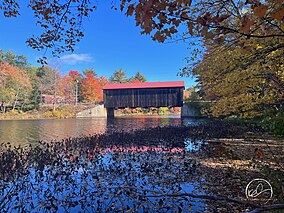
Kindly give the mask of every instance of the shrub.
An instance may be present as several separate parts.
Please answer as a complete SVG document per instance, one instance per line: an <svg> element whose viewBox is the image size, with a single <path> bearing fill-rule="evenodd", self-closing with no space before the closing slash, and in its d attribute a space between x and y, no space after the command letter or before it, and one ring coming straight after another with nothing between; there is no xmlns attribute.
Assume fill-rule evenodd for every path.
<svg viewBox="0 0 284 213"><path fill-rule="evenodd" d="M267 113L265 115L261 123L262 123L263 126L269 130L272 134L280 136L284 136L284 109L283 107L277 110L274 110Z"/></svg>
<svg viewBox="0 0 284 213"><path fill-rule="evenodd" d="M168 108L166 107L160 107L158 110L158 114L166 114L168 112Z"/></svg>

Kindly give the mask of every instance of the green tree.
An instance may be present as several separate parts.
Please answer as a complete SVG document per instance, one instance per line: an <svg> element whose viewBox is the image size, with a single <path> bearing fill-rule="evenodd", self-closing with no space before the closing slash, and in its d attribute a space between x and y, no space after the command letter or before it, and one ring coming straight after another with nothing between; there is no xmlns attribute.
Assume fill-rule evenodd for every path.
<svg viewBox="0 0 284 213"><path fill-rule="evenodd" d="M38 69L37 75L39 78L39 86L40 96L40 100L41 104L43 102L42 97L43 94L51 95L55 96L53 97L55 98L58 92L58 84L60 77L60 73L56 70L49 66L43 66Z"/></svg>
<svg viewBox="0 0 284 213"><path fill-rule="evenodd" d="M12 101L14 96L14 92L9 89L10 88L4 87L6 88L2 87L1 86L0 93L0 107L2 112L5 113L6 111L6 105L10 105L12 104L11 100Z"/></svg>
<svg viewBox="0 0 284 213"><path fill-rule="evenodd" d="M40 101L39 83L39 81L38 72L39 68L34 66L30 66L26 68L26 71L28 75L32 86L32 90L27 104L26 103L26 108L30 109L34 109L39 107Z"/></svg>
<svg viewBox="0 0 284 213"><path fill-rule="evenodd" d="M113 83L124 83L128 82L128 80L125 72L121 69L117 70L115 70L113 74L109 79L110 82Z"/></svg>
<svg viewBox="0 0 284 213"><path fill-rule="evenodd" d="M196 89L196 87L190 87L186 90L189 92L189 100L192 101L196 101L201 98L200 97L200 96Z"/></svg>
<svg viewBox="0 0 284 213"><path fill-rule="evenodd" d="M1 50L0 51L0 63L2 63L6 62L10 64L11 65L22 68L28 66L28 62L26 57L22 55L17 55L13 53L12 53L9 49L6 53Z"/></svg>
<svg viewBox="0 0 284 213"><path fill-rule="evenodd" d="M97 74L93 68L88 68L90 69L85 69L82 71L85 76L86 76L90 73L92 76L97 77Z"/></svg>
<svg viewBox="0 0 284 213"><path fill-rule="evenodd" d="M144 75L143 76L139 70L138 72L136 72L135 76L134 76L128 79L130 80L127 81L131 82L136 81L134 80L141 82L146 82L147 81Z"/></svg>

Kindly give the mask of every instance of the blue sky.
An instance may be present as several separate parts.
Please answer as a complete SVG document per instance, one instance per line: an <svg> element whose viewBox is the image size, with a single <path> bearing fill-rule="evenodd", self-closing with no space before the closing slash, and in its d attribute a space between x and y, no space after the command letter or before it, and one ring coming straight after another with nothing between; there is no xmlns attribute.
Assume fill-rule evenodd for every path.
<svg viewBox="0 0 284 213"><path fill-rule="evenodd" d="M182 42L176 43L161 44L151 40L150 36L140 35L140 29L136 27L133 17L126 17L122 12L111 9L110 2L103 0L98 2L98 7L94 12L89 19L84 22L85 36L81 42L75 48L74 53L64 53L59 60L54 60L53 66L57 66L62 74L66 74L70 70L77 70L80 72L86 68L94 68L99 75L103 75L109 78L114 71L122 68L126 73L128 77L132 76L138 71L145 75L148 81L167 81L184 80L187 87L195 84L194 79L176 76L180 69L186 65L185 57L190 55L187 44ZM5 51L10 50L16 54L25 55L32 65L37 65L36 60L44 53L31 49L24 41L33 34L38 35L40 28L35 25L33 15L31 10L26 8L26 4L22 3L21 17L11 19L3 18L1 13L0 30L0 49Z"/></svg>

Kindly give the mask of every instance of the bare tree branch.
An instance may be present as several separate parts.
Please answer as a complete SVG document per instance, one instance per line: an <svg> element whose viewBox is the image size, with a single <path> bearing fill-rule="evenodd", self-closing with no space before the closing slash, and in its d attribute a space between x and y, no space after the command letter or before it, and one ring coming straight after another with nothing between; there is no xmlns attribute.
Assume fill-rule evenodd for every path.
<svg viewBox="0 0 284 213"><path fill-rule="evenodd" d="M257 208L252 211L246 212L249 213L258 213L270 210L284 209L284 204L276 204L272 205L268 205L262 206L258 208Z"/></svg>

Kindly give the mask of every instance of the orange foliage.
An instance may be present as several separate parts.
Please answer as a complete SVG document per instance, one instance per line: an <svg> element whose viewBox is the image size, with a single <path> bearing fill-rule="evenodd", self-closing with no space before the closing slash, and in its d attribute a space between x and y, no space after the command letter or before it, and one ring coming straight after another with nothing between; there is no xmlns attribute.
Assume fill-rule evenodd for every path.
<svg viewBox="0 0 284 213"><path fill-rule="evenodd" d="M57 87L57 95L63 96L65 100L65 102L74 102L75 100L75 89L74 80L68 75L66 75L62 77L58 80Z"/></svg>
<svg viewBox="0 0 284 213"><path fill-rule="evenodd" d="M57 85L57 94L64 97L65 102L75 102L75 95L76 85L76 81L79 81L82 76L77 70L70 70L68 74L60 78Z"/></svg>
<svg viewBox="0 0 284 213"><path fill-rule="evenodd" d="M13 105L13 110L20 99L23 103L24 102L28 100L29 93L31 92L32 88L31 83L29 77L25 71L16 67L5 62L1 64L0 65L0 100L2 104L8 104Z"/></svg>
<svg viewBox="0 0 284 213"><path fill-rule="evenodd" d="M68 74L68 76L69 76L73 79L77 79L81 77L81 74L76 70L70 70Z"/></svg>
<svg viewBox="0 0 284 213"><path fill-rule="evenodd" d="M82 93L85 102L98 102L103 101L103 92L102 88L108 83L108 80L103 76L102 76L98 78L93 76L92 73L88 73L84 79L82 81Z"/></svg>
<svg viewBox="0 0 284 213"><path fill-rule="evenodd" d="M21 88L26 87L29 89L31 89L30 80L29 82L29 77L25 72L25 71L7 63L8 62L3 62L5 63L0 64L0 77L1 75L0 87L4 87L8 85L5 84L11 84L7 86Z"/></svg>

